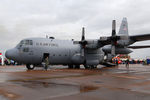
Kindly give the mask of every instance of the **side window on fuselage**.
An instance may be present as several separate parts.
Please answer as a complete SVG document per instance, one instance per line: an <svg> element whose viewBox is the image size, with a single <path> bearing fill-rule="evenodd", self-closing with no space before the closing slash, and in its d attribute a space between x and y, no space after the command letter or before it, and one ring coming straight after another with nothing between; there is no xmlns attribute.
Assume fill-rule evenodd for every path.
<svg viewBox="0 0 150 100"><path fill-rule="evenodd" d="M29 48L23 48L23 52L29 52Z"/></svg>

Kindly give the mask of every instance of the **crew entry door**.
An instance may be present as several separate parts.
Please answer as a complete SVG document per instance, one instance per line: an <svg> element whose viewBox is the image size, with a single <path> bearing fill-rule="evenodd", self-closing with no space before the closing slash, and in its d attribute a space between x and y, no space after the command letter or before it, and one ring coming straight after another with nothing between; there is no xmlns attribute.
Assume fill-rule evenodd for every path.
<svg viewBox="0 0 150 100"><path fill-rule="evenodd" d="M43 62L45 59L46 58L48 57L49 59L49 53L44 53L43 56Z"/></svg>

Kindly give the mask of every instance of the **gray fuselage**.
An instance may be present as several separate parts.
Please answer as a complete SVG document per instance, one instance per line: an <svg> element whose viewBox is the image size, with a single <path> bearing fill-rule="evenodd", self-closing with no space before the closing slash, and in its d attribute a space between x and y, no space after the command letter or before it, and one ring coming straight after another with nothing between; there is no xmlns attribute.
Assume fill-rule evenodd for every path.
<svg viewBox="0 0 150 100"><path fill-rule="evenodd" d="M93 50L94 49L86 49L86 53L85 57L82 57L81 54L81 48L79 44L74 44L72 40L61 40L45 38L29 38L23 40L14 48L6 51L5 56L6 54L6 57L20 63L27 64L32 64L37 65L41 64L43 60L44 54L48 54L49 56L49 60L50 64L55 64L70 65L74 64L78 65L83 64L86 62L87 65L97 65L102 62L103 62L104 54L104 53L101 48Z"/></svg>

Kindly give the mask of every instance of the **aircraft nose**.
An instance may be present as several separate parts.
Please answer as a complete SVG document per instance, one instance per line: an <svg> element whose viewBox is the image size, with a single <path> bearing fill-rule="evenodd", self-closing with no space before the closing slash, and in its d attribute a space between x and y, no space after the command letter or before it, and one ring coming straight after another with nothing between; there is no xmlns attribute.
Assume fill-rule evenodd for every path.
<svg viewBox="0 0 150 100"><path fill-rule="evenodd" d="M5 52L5 57L9 59L15 59L16 55L16 50L14 49L10 49Z"/></svg>

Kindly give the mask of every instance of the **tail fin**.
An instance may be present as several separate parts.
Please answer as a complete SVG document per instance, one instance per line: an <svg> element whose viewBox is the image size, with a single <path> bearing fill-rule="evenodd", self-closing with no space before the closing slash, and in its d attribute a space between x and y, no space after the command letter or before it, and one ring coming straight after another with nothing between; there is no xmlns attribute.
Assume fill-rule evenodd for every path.
<svg viewBox="0 0 150 100"><path fill-rule="evenodd" d="M128 35L128 25L127 18L123 18L119 31L119 33L117 34L122 35Z"/></svg>

